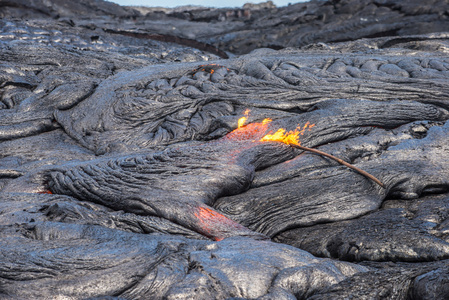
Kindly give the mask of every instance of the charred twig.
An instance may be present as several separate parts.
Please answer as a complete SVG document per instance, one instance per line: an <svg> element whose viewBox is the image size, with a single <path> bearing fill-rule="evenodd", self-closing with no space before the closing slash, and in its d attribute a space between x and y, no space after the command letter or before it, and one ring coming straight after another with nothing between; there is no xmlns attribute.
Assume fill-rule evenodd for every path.
<svg viewBox="0 0 449 300"><path fill-rule="evenodd" d="M292 147L311 152L327 157L336 161L341 164L346 166L356 171L362 175L372 180L379 185L384 188L385 188L384 184L378 179L372 175L340 159L334 156L316 149L306 147L294 144L290 144Z"/></svg>

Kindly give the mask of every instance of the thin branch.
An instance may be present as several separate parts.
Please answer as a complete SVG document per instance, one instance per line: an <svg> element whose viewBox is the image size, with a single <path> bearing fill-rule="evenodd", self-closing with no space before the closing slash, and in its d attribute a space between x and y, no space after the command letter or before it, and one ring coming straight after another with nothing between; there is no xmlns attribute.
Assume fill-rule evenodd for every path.
<svg viewBox="0 0 449 300"><path fill-rule="evenodd" d="M370 179L375 182L382 187L385 188L384 184L378 179L372 175L342 160L334 156L316 149L306 147L293 144L290 144L290 146L306 151L312 152L327 157L336 161L341 164L346 166L356 171L362 175Z"/></svg>

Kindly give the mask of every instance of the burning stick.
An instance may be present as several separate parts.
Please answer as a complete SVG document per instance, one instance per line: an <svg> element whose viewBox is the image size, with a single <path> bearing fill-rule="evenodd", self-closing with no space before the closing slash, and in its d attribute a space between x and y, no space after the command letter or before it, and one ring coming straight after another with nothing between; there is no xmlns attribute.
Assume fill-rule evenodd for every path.
<svg viewBox="0 0 449 300"><path fill-rule="evenodd" d="M319 154L325 156L334 160L341 164L346 166L356 171L362 175L372 180L379 185L384 188L385 188L384 184L374 176L334 156L319 150L314 149L306 147L300 145L299 135L303 135L306 130L310 130L315 125L308 122L302 128L300 127L296 128L295 131L285 132L285 129L279 129L276 133L272 134L268 134L263 137L260 141L277 141L282 142L291 146L295 148Z"/></svg>
<svg viewBox="0 0 449 300"><path fill-rule="evenodd" d="M285 132L287 131L282 128L278 129L274 134L269 133L261 138L260 141L275 141L284 143L298 149L311 152L327 157L336 161L341 164L346 166L354 170L364 176L373 181L382 187L385 188L384 184L378 179L372 175L334 156L316 149L305 147L300 145L299 135L303 135L306 130L311 130L315 125L308 122L301 128L299 125L294 131ZM243 130L249 114L250 110L248 108L243 115L246 115L238 120L238 128L234 131ZM256 127L260 129L264 129L264 126L271 122L271 119L266 119L261 123L255 123Z"/></svg>
<svg viewBox="0 0 449 300"><path fill-rule="evenodd" d="M306 151L312 152L321 155L325 156L334 160L341 164L346 166L356 171L362 175L372 180L379 185L384 188L385 188L384 184L378 179L372 175L354 166L346 162L345 161L334 156L316 149L306 147L295 144L290 144L292 147Z"/></svg>

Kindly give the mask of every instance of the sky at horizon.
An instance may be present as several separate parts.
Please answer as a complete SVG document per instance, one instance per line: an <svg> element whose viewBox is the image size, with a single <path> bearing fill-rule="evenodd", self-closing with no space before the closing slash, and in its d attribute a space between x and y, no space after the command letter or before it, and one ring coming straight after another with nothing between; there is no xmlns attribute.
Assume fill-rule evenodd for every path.
<svg viewBox="0 0 449 300"><path fill-rule="evenodd" d="M230 0L226 1L220 0L107 0L107 1L116 3L123 6L137 6L160 7L165 7L170 8L179 6L190 5L197 5L209 7L242 7L246 3L259 3L267 1L247 0ZM306 2L306 0L272 0L275 5L279 7L288 5L290 3Z"/></svg>

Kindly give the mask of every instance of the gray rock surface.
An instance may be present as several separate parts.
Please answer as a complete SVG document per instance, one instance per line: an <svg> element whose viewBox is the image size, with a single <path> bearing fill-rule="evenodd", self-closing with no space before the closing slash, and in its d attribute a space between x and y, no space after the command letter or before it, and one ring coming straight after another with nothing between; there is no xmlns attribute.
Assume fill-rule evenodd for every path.
<svg viewBox="0 0 449 300"><path fill-rule="evenodd" d="M447 21L447 2L349 1L314 1L278 9L269 4L238 9L196 9L146 13L101 1L0 1L0 157L0 299L349 299L447 299L449 248L449 142L449 82L448 33L442 32ZM332 160L277 142L261 141L262 137L281 128L291 131L312 124L299 135L301 145L328 152L376 176L385 184L384 188ZM249 108L245 125L238 129L238 121ZM257 47L287 48L278 50Z"/></svg>

